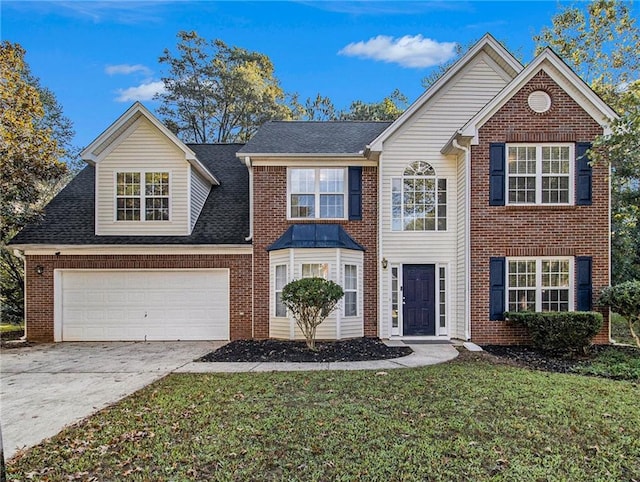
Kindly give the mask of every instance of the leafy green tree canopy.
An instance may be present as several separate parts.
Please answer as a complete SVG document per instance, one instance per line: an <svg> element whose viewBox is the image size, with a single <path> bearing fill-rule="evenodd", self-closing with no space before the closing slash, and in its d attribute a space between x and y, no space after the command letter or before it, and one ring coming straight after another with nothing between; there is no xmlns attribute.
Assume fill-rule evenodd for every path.
<svg viewBox="0 0 640 482"><path fill-rule="evenodd" d="M162 103L158 111L167 126L185 141L198 143L217 142L247 141L260 125L269 120L278 119L290 119L292 115L291 109L286 103L286 96L274 74L274 67L268 56L236 47L230 47L221 40L204 40L194 31L180 31L177 35L179 41L176 54L166 49L158 61L169 68L163 79L165 91L156 96Z"/></svg>

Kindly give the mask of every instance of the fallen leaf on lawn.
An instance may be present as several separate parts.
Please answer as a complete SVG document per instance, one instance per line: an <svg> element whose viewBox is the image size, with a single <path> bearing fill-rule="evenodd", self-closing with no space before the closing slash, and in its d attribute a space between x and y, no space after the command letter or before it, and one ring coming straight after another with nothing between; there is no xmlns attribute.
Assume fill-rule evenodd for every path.
<svg viewBox="0 0 640 482"><path fill-rule="evenodd" d="M388 375L388 372L382 371L378 372L376 372L375 375L378 376L384 376Z"/></svg>

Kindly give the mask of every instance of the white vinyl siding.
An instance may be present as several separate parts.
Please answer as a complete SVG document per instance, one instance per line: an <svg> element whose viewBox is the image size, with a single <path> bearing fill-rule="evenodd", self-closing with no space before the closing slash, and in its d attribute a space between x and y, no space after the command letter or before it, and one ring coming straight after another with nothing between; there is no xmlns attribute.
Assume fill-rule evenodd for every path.
<svg viewBox="0 0 640 482"><path fill-rule="evenodd" d="M326 279L336 282L342 286L344 265L351 265L356 266L357 274L357 315L348 317L344 316L344 308L341 302L336 310L318 326L316 338L330 340L364 336L363 317L362 318L363 286L362 276L363 270L363 252L342 249L307 248L303 249L287 249L270 252L270 304L270 337L277 338L303 340L304 338L294 319L289 317L275 317L276 287L276 266L287 265L288 281L302 278L314 274L326 274ZM319 271L312 267L323 267Z"/></svg>
<svg viewBox="0 0 640 482"><path fill-rule="evenodd" d="M195 169L191 168L190 170L191 174L191 200L190 223L190 227L192 231L196 223L211 189L211 184L206 180Z"/></svg>
<svg viewBox="0 0 640 482"><path fill-rule="evenodd" d="M188 199L188 188L189 164L185 159L184 153L180 150L149 122L141 117L128 128L132 131L107 154L105 158L96 164L96 234L101 235L189 235L190 225ZM131 172L134 171L170 172L170 193L171 197L169 221L156 222L132 221L122 222L116 221L116 173L121 172Z"/></svg>
<svg viewBox="0 0 640 482"><path fill-rule="evenodd" d="M506 84L503 72L499 73L494 69L500 69L482 52L454 77L385 142L380 162L381 170L381 203L380 207L381 257L385 257L390 265L415 264L435 264L446 265L449 274L447 314L448 336L464 338L464 296L459 300L459 296L464 294L464 276L468 274L463 263L465 250L464 217L465 184L459 185L465 176L464 160L459 161L453 156L445 156L440 152L454 133L491 100ZM401 177L409 164L417 160L425 160L433 167L439 179L446 179L447 196L446 231L392 231L392 179ZM389 336L391 321L391 274L389 268L382 271L381 310L381 336Z"/></svg>

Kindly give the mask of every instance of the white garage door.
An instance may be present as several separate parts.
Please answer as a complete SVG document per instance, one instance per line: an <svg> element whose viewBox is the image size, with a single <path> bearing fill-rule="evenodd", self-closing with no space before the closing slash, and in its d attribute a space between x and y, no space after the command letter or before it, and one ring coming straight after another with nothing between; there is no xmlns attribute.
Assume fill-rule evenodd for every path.
<svg viewBox="0 0 640 482"><path fill-rule="evenodd" d="M62 341L195 340L229 340L229 291L228 270L128 271L69 271L60 271L56 285L57 295L56 340Z"/></svg>

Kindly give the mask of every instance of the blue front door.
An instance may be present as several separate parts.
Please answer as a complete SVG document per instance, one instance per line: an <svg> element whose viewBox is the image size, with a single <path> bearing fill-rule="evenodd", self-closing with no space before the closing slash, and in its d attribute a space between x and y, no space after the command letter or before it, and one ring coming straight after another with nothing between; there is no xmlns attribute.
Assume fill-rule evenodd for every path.
<svg viewBox="0 0 640 482"><path fill-rule="evenodd" d="M408 336L435 336L435 265L403 265L403 335Z"/></svg>

